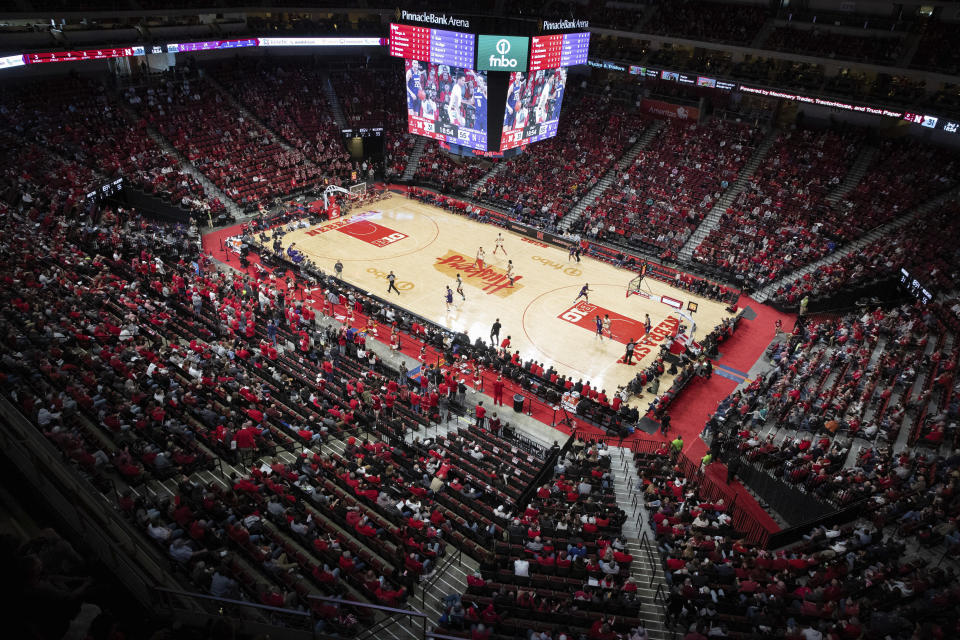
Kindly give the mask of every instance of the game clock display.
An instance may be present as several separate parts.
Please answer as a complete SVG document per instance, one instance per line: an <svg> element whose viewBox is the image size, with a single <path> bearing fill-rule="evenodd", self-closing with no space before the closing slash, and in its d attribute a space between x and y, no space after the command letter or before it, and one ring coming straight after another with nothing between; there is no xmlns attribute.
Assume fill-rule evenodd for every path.
<svg viewBox="0 0 960 640"><path fill-rule="evenodd" d="M556 136L563 94L567 79L567 68L556 68L536 71L528 74L517 72L510 74L500 145L500 150L503 151Z"/></svg>
<svg viewBox="0 0 960 640"><path fill-rule="evenodd" d="M474 149L487 150L487 77L485 72L414 60L405 60L405 78L408 118L408 131L413 134Z"/></svg>

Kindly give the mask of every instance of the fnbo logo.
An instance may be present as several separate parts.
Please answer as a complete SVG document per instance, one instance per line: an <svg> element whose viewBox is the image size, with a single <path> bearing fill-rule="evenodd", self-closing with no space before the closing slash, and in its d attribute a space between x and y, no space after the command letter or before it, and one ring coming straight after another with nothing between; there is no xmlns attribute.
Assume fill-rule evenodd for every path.
<svg viewBox="0 0 960 640"><path fill-rule="evenodd" d="M527 67L529 39L524 37L480 35L478 43L478 70L507 71L525 71Z"/></svg>

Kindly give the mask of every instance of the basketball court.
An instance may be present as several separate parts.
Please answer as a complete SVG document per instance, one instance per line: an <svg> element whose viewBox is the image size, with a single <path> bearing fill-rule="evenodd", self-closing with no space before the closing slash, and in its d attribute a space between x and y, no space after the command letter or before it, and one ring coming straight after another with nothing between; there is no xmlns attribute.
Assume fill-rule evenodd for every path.
<svg viewBox="0 0 960 640"><path fill-rule="evenodd" d="M328 274L338 259L344 264L343 279L445 327L487 341L495 318L501 321L500 340L510 336L512 350L519 350L521 357L554 366L559 373L593 383L611 394L657 356L660 346L682 320L674 308L686 309L690 301L697 303L695 339L708 333L727 316L723 305L651 279L642 281L643 295L625 295L634 273L591 258L568 260L568 251L395 194L382 200L361 206L344 217L286 234L283 240L285 250L292 244ZM610 316L612 338L595 336L595 316ZM633 366L618 363L630 338L637 340ZM393 270L400 293L388 292L387 274ZM589 302L575 300L583 284L590 284ZM497 234L502 233L507 254L494 251ZM515 280L512 288L506 275L509 260L513 260ZM456 292L456 273L462 276L465 301ZM649 314L652 325L650 336L644 336L644 314ZM454 289L454 301L448 312L445 287ZM481 245L487 255L482 267L475 261ZM674 376L661 377L661 391L668 389Z"/></svg>

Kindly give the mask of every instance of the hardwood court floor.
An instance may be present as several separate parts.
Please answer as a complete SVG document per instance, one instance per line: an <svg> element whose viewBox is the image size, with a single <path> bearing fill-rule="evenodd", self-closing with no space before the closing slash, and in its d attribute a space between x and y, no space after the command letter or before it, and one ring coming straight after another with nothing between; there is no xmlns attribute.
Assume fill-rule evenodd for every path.
<svg viewBox="0 0 960 640"><path fill-rule="evenodd" d="M559 373L588 380L611 393L634 376L639 367L619 364L629 338L643 339L644 313L650 314L653 330L647 344L639 344L634 361L644 366L653 361L664 335L682 321L672 308L661 302L624 294L634 273L591 258L568 262L567 251L397 195L361 208L340 219L285 235L284 249L293 244L329 274L338 258L344 263L343 278L443 326L486 341L495 318L502 323L500 338L511 337L511 350L519 350L522 358L554 365ZM704 335L728 315L721 304L651 279L644 287L657 296L668 296L686 309L689 300L698 303L696 337ZM610 315L613 338L595 336L595 315ZM401 294L387 293L386 274L393 269ZM508 260L514 261L515 286L510 288L505 276ZM585 282L590 284L589 303L574 300ZM497 233L503 233L506 253L493 254ZM463 278L466 301L455 292L457 272ZM473 264L480 246L487 253L484 268ZM448 284L454 291L454 303L448 311L444 296ZM661 378L661 391L669 388L673 376Z"/></svg>

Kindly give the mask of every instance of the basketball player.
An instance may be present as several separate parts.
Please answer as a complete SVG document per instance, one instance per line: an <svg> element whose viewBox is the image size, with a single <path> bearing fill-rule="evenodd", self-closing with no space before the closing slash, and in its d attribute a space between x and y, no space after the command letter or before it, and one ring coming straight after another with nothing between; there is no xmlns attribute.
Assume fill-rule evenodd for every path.
<svg viewBox="0 0 960 640"><path fill-rule="evenodd" d="M506 113L505 118L504 129L509 130L515 128L515 122L517 113L522 103L522 94L524 87L524 75L521 71L511 75L512 79L507 94Z"/></svg>
<svg viewBox="0 0 960 640"><path fill-rule="evenodd" d="M548 78L541 90L534 111L535 116L534 120L537 125L546 121L550 111L548 105L548 101L552 90L553 82L552 78Z"/></svg>
<svg viewBox="0 0 960 640"><path fill-rule="evenodd" d="M391 290L396 292L400 296L400 291L396 288L395 281L396 277L392 270L391 270L387 276L388 282L389 282L387 294L388 292L389 294Z"/></svg>
<svg viewBox="0 0 960 640"><path fill-rule="evenodd" d="M498 250L502 251L506 255L508 255L503 246L504 240L502 236L502 233L498 233L498 235L495 241L495 248L492 255L496 255Z"/></svg>
<svg viewBox="0 0 960 640"><path fill-rule="evenodd" d="M603 337L603 324L599 314L595 315L596 336L602 341Z"/></svg>
<svg viewBox="0 0 960 640"><path fill-rule="evenodd" d="M457 283L456 292L461 295L463 301L465 301L465 295L463 289L463 284L459 271L456 275L456 279Z"/></svg>
<svg viewBox="0 0 960 640"><path fill-rule="evenodd" d="M446 287L445 299L446 305L446 309L449 313L453 300L453 292L448 284Z"/></svg>
<svg viewBox="0 0 960 640"><path fill-rule="evenodd" d="M478 265L480 269L484 269L484 264L485 254L482 245L478 250L474 265Z"/></svg>
<svg viewBox="0 0 960 640"><path fill-rule="evenodd" d="M422 116L428 120L435 121L437 117L437 106L435 101L436 95L436 91L430 88L427 92L426 100L423 101L421 106Z"/></svg>
<svg viewBox="0 0 960 640"><path fill-rule="evenodd" d="M415 115L420 116L422 112L422 107L421 103L422 99L423 91L420 62L415 60L410 60L410 68L406 73L406 83L408 106L408 110Z"/></svg>
<svg viewBox="0 0 960 640"><path fill-rule="evenodd" d="M648 335L650 332L652 327L652 323L649 314L645 314L645 318L644 323L645 332L644 335Z"/></svg>
<svg viewBox="0 0 960 640"><path fill-rule="evenodd" d="M508 278L510 287L514 287L514 277L512 260L508 260L508 263L506 271L506 277Z"/></svg>
<svg viewBox="0 0 960 640"><path fill-rule="evenodd" d="M609 338L613 339L611 328L611 321L608 314L605 314L603 320L603 329L604 333L606 333Z"/></svg>
<svg viewBox="0 0 960 640"><path fill-rule="evenodd" d="M585 299L589 304L589 298L588 294L591 290L587 282L581 289L578 295L575 299L576 303L581 297ZM599 322L599 315L598 317L598 324Z"/></svg>
<svg viewBox="0 0 960 640"><path fill-rule="evenodd" d="M465 83L465 76L461 73L459 73L450 94L447 109L451 124L460 127L466 126L465 119L462 113L463 96Z"/></svg>

